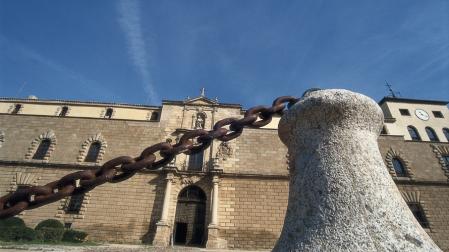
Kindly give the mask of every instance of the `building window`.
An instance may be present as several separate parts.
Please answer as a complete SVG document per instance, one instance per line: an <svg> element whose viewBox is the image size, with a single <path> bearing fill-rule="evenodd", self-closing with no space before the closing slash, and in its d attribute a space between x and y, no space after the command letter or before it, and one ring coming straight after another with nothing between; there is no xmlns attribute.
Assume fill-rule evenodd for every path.
<svg viewBox="0 0 449 252"><path fill-rule="evenodd" d="M443 128L443 133L445 136L447 140L448 142L449 140L449 129L447 128Z"/></svg>
<svg viewBox="0 0 449 252"><path fill-rule="evenodd" d="M433 114L435 118L444 118L444 117L441 111L432 111Z"/></svg>
<svg viewBox="0 0 449 252"><path fill-rule="evenodd" d="M383 126L380 134L387 135L388 134L385 126Z"/></svg>
<svg viewBox="0 0 449 252"><path fill-rule="evenodd" d="M84 198L84 194L79 194L75 195L72 195L65 208L65 212L69 214L79 214Z"/></svg>
<svg viewBox="0 0 449 252"><path fill-rule="evenodd" d="M193 171L202 171L203 163L203 151L193 154L190 155L189 158L188 170Z"/></svg>
<svg viewBox="0 0 449 252"><path fill-rule="evenodd" d="M12 114L18 114L20 111L22 107L22 104L15 104L14 108L11 113Z"/></svg>
<svg viewBox="0 0 449 252"><path fill-rule="evenodd" d="M50 139L43 139L40 143L33 157L33 159L40 160L44 160L47 153L51 144L51 143Z"/></svg>
<svg viewBox="0 0 449 252"><path fill-rule="evenodd" d="M399 109L401 115L406 116L410 116L410 113L408 109Z"/></svg>
<svg viewBox="0 0 449 252"><path fill-rule="evenodd" d="M402 161L397 158L393 158L392 163L393 163L393 167L395 171L397 177L405 177L407 176L406 172L405 167L402 162Z"/></svg>
<svg viewBox="0 0 449 252"><path fill-rule="evenodd" d="M426 127L425 129L428 136L429 140L435 142L439 142L439 139L434 130L430 127Z"/></svg>
<svg viewBox="0 0 449 252"><path fill-rule="evenodd" d="M154 110L151 114L150 121L157 121L159 118L159 113L155 111Z"/></svg>
<svg viewBox="0 0 449 252"><path fill-rule="evenodd" d="M63 106L59 114L60 117L65 117L67 115L68 111L68 107L67 106Z"/></svg>
<svg viewBox="0 0 449 252"><path fill-rule="evenodd" d="M85 158L84 162L96 162L98 158L100 151L101 147L101 143L99 142L93 142L90 146Z"/></svg>
<svg viewBox="0 0 449 252"><path fill-rule="evenodd" d="M445 155L441 157L443 158L446 168L448 168L449 170L449 155Z"/></svg>
<svg viewBox="0 0 449 252"><path fill-rule="evenodd" d="M411 139L416 141L420 141L421 139L418 133L418 132L415 127L411 126L408 126L407 129L410 135Z"/></svg>
<svg viewBox="0 0 449 252"><path fill-rule="evenodd" d="M106 111L104 118L111 119L113 114L113 109L111 108L107 108Z"/></svg>
<svg viewBox="0 0 449 252"><path fill-rule="evenodd" d="M429 228L429 224L422 208L420 204L418 203L413 202L413 203L408 202L407 204L416 219L423 228Z"/></svg>

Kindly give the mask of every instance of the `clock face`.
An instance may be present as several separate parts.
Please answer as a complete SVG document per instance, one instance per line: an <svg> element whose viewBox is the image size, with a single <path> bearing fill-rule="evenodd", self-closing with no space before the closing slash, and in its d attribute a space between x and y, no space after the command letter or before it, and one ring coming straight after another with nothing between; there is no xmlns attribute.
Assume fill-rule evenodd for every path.
<svg viewBox="0 0 449 252"><path fill-rule="evenodd" d="M429 115L425 110L421 109L416 109L415 112L416 116L420 119L426 121L429 119Z"/></svg>

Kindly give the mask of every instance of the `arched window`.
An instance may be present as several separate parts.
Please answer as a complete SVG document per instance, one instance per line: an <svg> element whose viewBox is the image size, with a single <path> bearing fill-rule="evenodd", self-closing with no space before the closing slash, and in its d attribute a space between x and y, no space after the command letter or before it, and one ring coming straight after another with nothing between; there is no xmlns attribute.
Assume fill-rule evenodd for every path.
<svg viewBox="0 0 449 252"><path fill-rule="evenodd" d="M111 119L113 114L113 109L111 108L107 108L105 114L104 118Z"/></svg>
<svg viewBox="0 0 449 252"><path fill-rule="evenodd" d="M69 200L64 209L66 213L71 214L79 214L84 198L85 195L83 194L79 194L75 195L72 195Z"/></svg>
<svg viewBox="0 0 449 252"><path fill-rule="evenodd" d="M48 151L51 144L51 143L50 139L43 139L40 143L34 155L33 154L33 159L41 160L45 160L44 159Z"/></svg>
<svg viewBox="0 0 449 252"><path fill-rule="evenodd" d="M416 219L423 228L429 228L429 224L426 217L421 205L419 203L413 202L407 202L407 204Z"/></svg>
<svg viewBox="0 0 449 252"><path fill-rule="evenodd" d="M97 141L91 144L87 153L84 161L87 162L96 162L98 158L101 147L101 143Z"/></svg>
<svg viewBox="0 0 449 252"><path fill-rule="evenodd" d="M429 140L435 142L439 142L439 139L434 130L430 127L426 127L425 129L428 136Z"/></svg>
<svg viewBox="0 0 449 252"><path fill-rule="evenodd" d="M418 132L415 127L411 126L408 126L407 129L409 133L412 140L419 141L421 140L420 136Z"/></svg>
<svg viewBox="0 0 449 252"><path fill-rule="evenodd" d="M15 104L14 108L11 113L12 114L18 114L20 111L22 107L22 104Z"/></svg>
<svg viewBox="0 0 449 252"><path fill-rule="evenodd" d="M447 140L448 142L449 140L449 129L447 128L443 128L443 133L445 136Z"/></svg>
<svg viewBox="0 0 449 252"><path fill-rule="evenodd" d="M189 155L189 159L188 170L191 171L202 171L203 163L203 151L197 153Z"/></svg>
<svg viewBox="0 0 449 252"><path fill-rule="evenodd" d="M154 110L151 114L150 121L157 121L159 118L159 113L155 111Z"/></svg>
<svg viewBox="0 0 449 252"><path fill-rule="evenodd" d="M401 160L397 158L393 158L392 161L395 172L397 177L403 177L407 176L405 168Z"/></svg>
<svg viewBox="0 0 449 252"><path fill-rule="evenodd" d="M68 111L68 107L67 106L63 106L59 114L60 117L63 117L67 115Z"/></svg>

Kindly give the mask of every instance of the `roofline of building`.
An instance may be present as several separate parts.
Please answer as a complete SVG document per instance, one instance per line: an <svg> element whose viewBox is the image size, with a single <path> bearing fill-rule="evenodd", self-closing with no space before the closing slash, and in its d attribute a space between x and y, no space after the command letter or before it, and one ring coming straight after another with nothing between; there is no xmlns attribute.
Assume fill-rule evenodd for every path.
<svg viewBox="0 0 449 252"><path fill-rule="evenodd" d="M377 103L380 105L386 102L391 102L410 103L433 104L431 105L447 105L449 102L449 101L443 101L431 100L413 99L406 98L390 97L383 97L382 100Z"/></svg>
<svg viewBox="0 0 449 252"><path fill-rule="evenodd" d="M215 103L213 104L211 103L212 106L230 107L237 108L241 108L243 107L239 104L225 103ZM188 104L190 103L184 101L166 100L162 100L162 104L182 105Z"/></svg>
<svg viewBox="0 0 449 252"><path fill-rule="evenodd" d="M106 106L129 107L136 108L142 108L159 109L162 107L160 106L156 106L140 104L119 103L107 102L85 101L74 100L44 99L13 98L5 97L0 97L0 101L24 102L36 103L49 104L54 104L63 103L68 105L72 104L81 105L85 105Z"/></svg>

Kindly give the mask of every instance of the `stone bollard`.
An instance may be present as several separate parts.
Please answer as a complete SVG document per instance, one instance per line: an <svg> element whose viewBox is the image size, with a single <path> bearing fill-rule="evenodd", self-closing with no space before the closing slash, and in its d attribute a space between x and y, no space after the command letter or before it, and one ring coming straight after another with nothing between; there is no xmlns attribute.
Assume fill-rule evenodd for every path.
<svg viewBox="0 0 449 252"><path fill-rule="evenodd" d="M345 90L334 89L315 91L307 94L296 104L290 108L282 118L279 125L279 136L288 147L291 160L291 171L288 206L281 235L272 251L441 251L415 219L402 197L383 162L377 142L383 122L383 113L375 101L363 95Z"/></svg>

